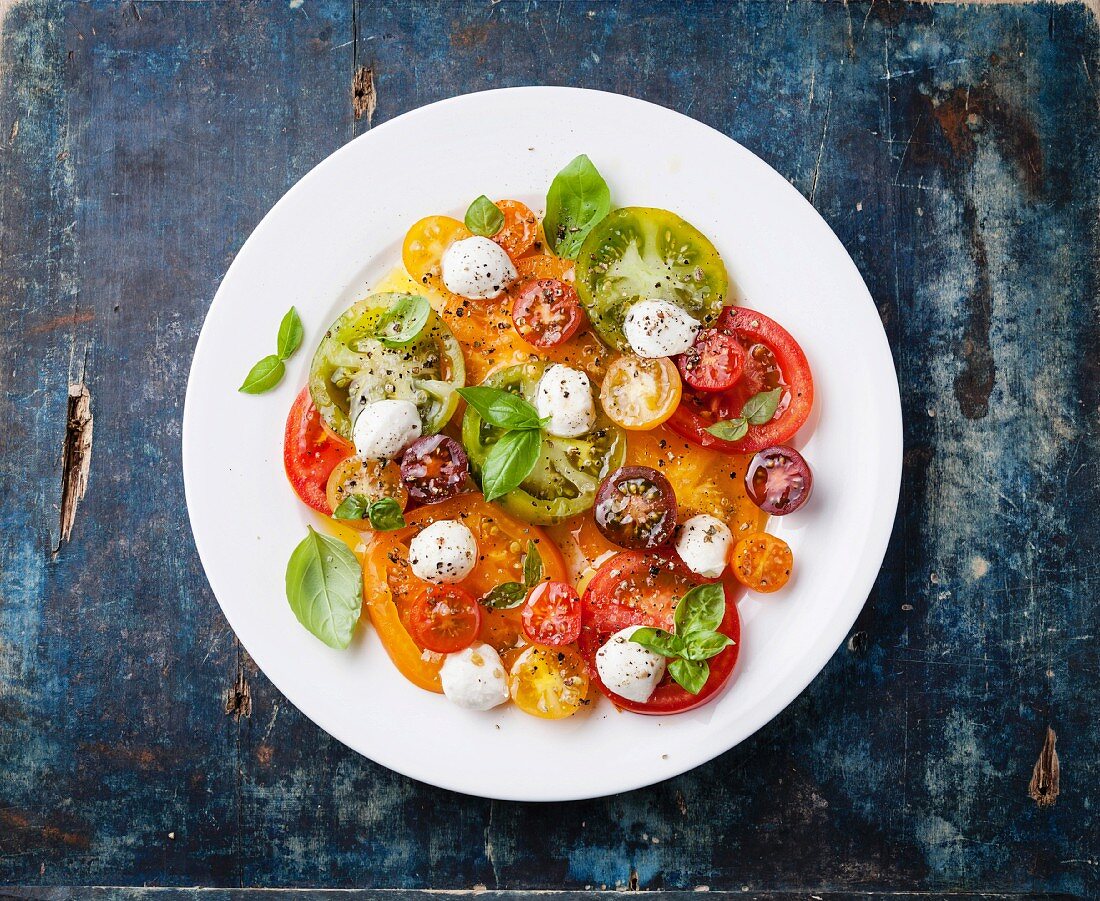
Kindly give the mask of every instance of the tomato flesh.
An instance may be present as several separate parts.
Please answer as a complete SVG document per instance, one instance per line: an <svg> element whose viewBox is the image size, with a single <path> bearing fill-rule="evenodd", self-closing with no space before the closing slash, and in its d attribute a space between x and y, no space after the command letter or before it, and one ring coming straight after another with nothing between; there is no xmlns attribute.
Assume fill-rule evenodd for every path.
<svg viewBox="0 0 1100 901"><path fill-rule="evenodd" d="M735 335L714 328L701 331L690 349L678 358L677 363L684 382L698 390L708 392L726 391L732 388L741 376L746 364L746 352Z"/></svg>
<svg viewBox="0 0 1100 901"><path fill-rule="evenodd" d="M289 480L299 498L316 511L327 515L332 513L327 493L328 480L335 467L354 453L354 447L348 442L334 435L323 426L320 414L312 400L307 386L298 394L288 416L284 437L284 467Z"/></svg>
<svg viewBox="0 0 1100 901"><path fill-rule="evenodd" d="M503 215L504 221L497 233L491 239L504 249L512 258L516 258L530 250L534 246L538 233L538 220L532 210L520 201L512 200L500 200L495 204Z"/></svg>
<svg viewBox="0 0 1100 901"><path fill-rule="evenodd" d="M545 348L557 346L572 337L581 326L584 314L574 288L565 282L555 279L539 279L527 283L518 294L512 308L513 325L524 340L536 347Z"/></svg>
<svg viewBox="0 0 1100 901"><path fill-rule="evenodd" d="M793 565L793 554L785 541L767 533L762 532L747 536L736 544L731 555L731 568L736 578L751 590L763 593L775 592L784 586L789 579Z"/></svg>
<svg viewBox="0 0 1100 901"><path fill-rule="evenodd" d="M418 596L413 604L410 621L413 637L426 649L439 653L450 653L462 650L470 645L477 637L481 621L481 607L468 592L454 586L441 585L430 587Z"/></svg>
<svg viewBox="0 0 1100 901"><path fill-rule="evenodd" d="M779 516L793 512L803 506L810 496L813 484L812 472L802 455L793 449L785 446L775 446L761 451L752 458L746 471L745 482L748 497L767 514Z"/></svg>
<svg viewBox="0 0 1100 901"><path fill-rule="evenodd" d="M664 544L671 538L677 522L677 503L674 491L667 478L655 469L642 466L625 466L610 474L599 488L594 507L594 517L596 525L608 540L622 547L644 549L654 548Z"/></svg>
<svg viewBox="0 0 1100 901"><path fill-rule="evenodd" d="M460 493L465 487L469 474L468 459L460 444L448 436L438 434L417 439L403 454L400 466L400 474L412 499L421 504L437 503Z"/></svg>
<svg viewBox="0 0 1100 901"><path fill-rule="evenodd" d="M522 616L523 632L532 643L553 646L567 645L577 640L581 627L581 604L579 596L572 586L565 582L543 582L536 586L529 595L523 609Z"/></svg>

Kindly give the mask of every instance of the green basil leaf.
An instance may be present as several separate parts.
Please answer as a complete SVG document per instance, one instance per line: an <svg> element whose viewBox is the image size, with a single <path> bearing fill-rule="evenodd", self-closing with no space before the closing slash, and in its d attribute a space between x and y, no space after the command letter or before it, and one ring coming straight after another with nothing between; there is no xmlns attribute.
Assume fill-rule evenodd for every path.
<svg viewBox="0 0 1100 901"><path fill-rule="evenodd" d="M682 656L689 660L698 661L709 659L717 655L733 642L727 635L714 631L700 631L688 635L684 640L684 652Z"/></svg>
<svg viewBox="0 0 1100 901"><path fill-rule="evenodd" d="M276 355L271 355L264 358L254 365L239 388L239 392L249 394L259 394L267 392L276 386L281 380L285 372L284 362Z"/></svg>
<svg viewBox="0 0 1100 901"><path fill-rule="evenodd" d="M277 340L277 353L280 359L286 360L297 350L303 340L304 332L301 320L295 308L291 307L282 320L279 328Z"/></svg>
<svg viewBox="0 0 1100 901"><path fill-rule="evenodd" d="M673 679L686 690L692 694L697 695L701 691L709 677L709 666L706 661L697 661L680 658L671 662L668 667L669 673Z"/></svg>
<svg viewBox="0 0 1100 901"><path fill-rule="evenodd" d="M370 504L366 512L372 528L378 531L390 531L403 528L406 524L401 507L395 499L390 497L383 497Z"/></svg>
<svg viewBox="0 0 1100 901"><path fill-rule="evenodd" d="M543 579L543 563L535 540L529 540L523 566L524 584L529 589L538 584Z"/></svg>
<svg viewBox="0 0 1100 901"><path fill-rule="evenodd" d="M333 512L333 518L343 520L360 520L364 519L370 506L370 499L359 493L346 496Z"/></svg>
<svg viewBox="0 0 1100 901"><path fill-rule="evenodd" d="M530 473L539 459L542 446L542 433L536 429L507 431L491 448L482 467L482 489L486 501L491 501L516 488Z"/></svg>
<svg viewBox="0 0 1100 901"><path fill-rule="evenodd" d="M507 582L496 586L480 599L481 603L493 609L512 609L524 601L527 595L527 589L523 584L516 582Z"/></svg>
<svg viewBox="0 0 1100 901"><path fill-rule="evenodd" d="M545 216L543 222L545 235L551 249L564 258L575 259L584 240L592 229L609 213L611 206L609 187L589 158L582 154L573 160L556 175L547 193Z"/></svg>
<svg viewBox="0 0 1100 901"><path fill-rule="evenodd" d="M770 421L775 414L783 390L778 387L770 391L761 392L749 398L743 406L741 416L745 420L752 425L761 425Z"/></svg>
<svg viewBox="0 0 1100 901"><path fill-rule="evenodd" d="M403 295L382 314L375 327L374 337L385 346L392 348L402 347L414 341L421 333L431 314L431 307L427 299L418 295Z"/></svg>
<svg viewBox="0 0 1100 901"><path fill-rule="evenodd" d="M482 195L471 204L464 217L464 225L474 234L486 237L492 237L499 232L504 223L504 216L501 210L486 196Z"/></svg>
<svg viewBox="0 0 1100 901"><path fill-rule="evenodd" d="M742 418L738 418L730 420L719 421L705 430L715 436L723 440L730 441L737 441L744 437L748 431L748 423L746 419Z"/></svg>
<svg viewBox="0 0 1100 901"><path fill-rule="evenodd" d="M710 632L716 630L725 616L725 592L722 583L708 583L696 586L690 590L681 598L676 607L674 617L676 634L685 638L693 632Z"/></svg>
<svg viewBox="0 0 1100 901"><path fill-rule="evenodd" d="M522 397L508 391L487 386L475 386L457 389L460 396L481 415L482 419L496 427L506 429L538 429L541 425L541 421L534 406Z"/></svg>
<svg viewBox="0 0 1100 901"><path fill-rule="evenodd" d="M678 636L659 628L649 627L640 627L633 632L630 640L641 645L649 650L667 657L680 657L684 651L684 644Z"/></svg>
<svg viewBox="0 0 1100 901"><path fill-rule="evenodd" d="M331 648L342 649L349 645L362 608L362 573L359 561L343 541L320 533L309 527L309 532L292 553L286 570L286 593L292 611L305 628Z"/></svg>

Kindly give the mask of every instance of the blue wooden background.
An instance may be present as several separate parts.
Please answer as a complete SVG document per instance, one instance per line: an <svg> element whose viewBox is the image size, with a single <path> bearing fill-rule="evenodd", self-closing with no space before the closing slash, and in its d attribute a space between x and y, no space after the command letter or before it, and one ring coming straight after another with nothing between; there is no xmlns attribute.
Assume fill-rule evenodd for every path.
<svg viewBox="0 0 1100 901"><path fill-rule="evenodd" d="M1042 3L978 6L847 3L473 2L83 3L16 0L0 6L0 883L12 885L167 885L582 889L588 886L811 892L885 889L1100 893L1100 645L1098 528L1100 49L1095 5ZM456 93L535 82L619 90L679 109L731 135L768 161L810 198L853 255L878 305L897 360L907 430L900 514L882 574L851 638L802 697L760 733L707 766L653 788L592 802L544 806L483 801L429 789L365 761L313 727L272 688L237 644L205 582L187 525L180 470L180 417L192 347L219 280L257 220L303 173L352 137L407 110ZM88 487L68 541L57 550L68 386L85 386L95 421Z"/></svg>

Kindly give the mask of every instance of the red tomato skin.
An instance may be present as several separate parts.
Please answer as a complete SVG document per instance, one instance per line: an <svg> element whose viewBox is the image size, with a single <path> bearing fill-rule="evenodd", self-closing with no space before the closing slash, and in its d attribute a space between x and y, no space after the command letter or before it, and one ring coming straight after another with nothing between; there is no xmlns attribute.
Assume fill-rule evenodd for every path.
<svg viewBox="0 0 1100 901"><path fill-rule="evenodd" d="M579 330L585 315L576 291L571 284L557 279L538 279L523 286L512 307L513 326L523 339L533 346L541 348L552 348L570 339Z"/></svg>
<svg viewBox="0 0 1100 901"><path fill-rule="evenodd" d="M452 653L463 650L475 641L479 632L482 618L481 607L469 593L453 585L431 585L416 598L410 622L412 635L421 646L436 653ZM443 617L459 617L462 631L454 635L440 635L435 629L437 612ZM440 604L446 605L442 611L438 609Z"/></svg>
<svg viewBox="0 0 1100 901"><path fill-rule="evenodd" d="M524 634L534 644L561 646L572 644L579 637L581 629L581 599L572 586L564 582L543 582L533 588L528 596L521 615Z"/></svg>
<svg viewBox="0 0 1100 901"><path fill-rule="evenodd" d="M786 443L804 424L812 408L814 395L813 379L807 358L796 340L778 323L761 313L741 307L727 307L723 312L716 327L720 330L739 333L770 348L775 356L789 390L780 403L781 414L768 423L750 426L745 437L733 443L707 433L706 428L714 423L691 409L687 389L679 406L667 423L668 427L681 436L701 446L733 454L754 454L772 445ZM721 399L722 395L703 393L704 397Z"/></svg>
<svg viewBox="0 0 1100 901"><path fill-rule="evenodd" d="M644 715L671 715L692 710L714 699L729 681L738 659L740 647L740 621L736 604L739 589L723 582L726 604L725 616L718 630L732 639L733 643L709 661L710 675L699 695L693 695L666 676L647 702L637 702L626 699L612 692L601 682L595 661L595 654L610 635L631 625L649 625L671 629L671 619L661 620L613 602L607 603L607 583L649 568L651 564L675 568L679 574L697 584L710 581L692 574L679 561L660 554L625 551L606 561L590 582L582 600L582 627L578 646L588 665L589 678L617 707Z"/></svg>
<svg viewBox="0 0 1100 901"><path fill-rule="evenodd" d="M336 466L354 453L354 447L325 428L310 395L309 388L305 387L297 396L288 416L284 437L284 468L291 485L300 499L314 510L327 515L332 513L327 500L326 488L329 477Z"/></svg>

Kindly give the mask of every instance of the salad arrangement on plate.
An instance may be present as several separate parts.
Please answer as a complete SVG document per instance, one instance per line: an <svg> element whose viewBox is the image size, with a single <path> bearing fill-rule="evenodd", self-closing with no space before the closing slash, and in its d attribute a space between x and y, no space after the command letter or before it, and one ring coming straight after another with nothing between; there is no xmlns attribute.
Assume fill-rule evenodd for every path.
<svg viewBox="0 0 1100 901"><path fill-rule="evenodd" d="M741 641L737 602L744 590L772 593L788 582L794 559L788 544L764 530L768 517L793 513L811 497L812 471L788 443L806 422L814 400L811 370L798 342L768 315L733 304L724 262L706 235L672 211L639 207L613 208L609 188L587 156L578 156L552 180L542 221L521 201L476 198L462 220L434 214L413 224L403 239L402 264L331 324L314 352L308 383L293 402L285 429L284 460L289 482L302 501L323 516L291 554L286 576L287 598L300 623L334 649L351 644L364 609L395 666L412 683L470 709L485 710L510 701L529 714L554 719L581 712L601 691L622 710L671 715L715 698L733 675ZM240 390L258 394L278 384L305 331L293 309L280 326L276 353L255 365Z"/></svg>

